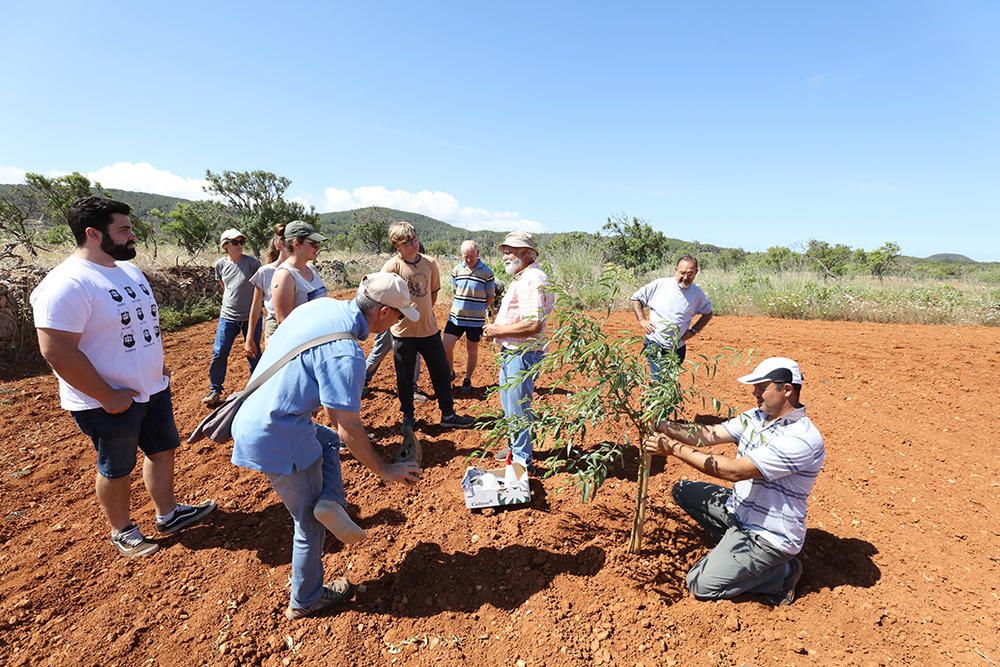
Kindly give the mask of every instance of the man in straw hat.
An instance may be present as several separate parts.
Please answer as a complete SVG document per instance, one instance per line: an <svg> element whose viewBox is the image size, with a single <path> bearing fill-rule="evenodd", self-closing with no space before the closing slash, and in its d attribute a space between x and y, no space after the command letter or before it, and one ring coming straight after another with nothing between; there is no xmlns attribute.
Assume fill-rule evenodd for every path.
<svg viewBox="0 0 1000 667"><path fill-rule="evenodd" d="M259 365L261 372L299 345L328 333L348 332L353 338L330 341L303 351L249 396L231 425L234 442L233 464L263 472L293 519L291 598L285 615L291 620L328 612L352 597L354 586L343 577L324 586L322 557L326 529L346 544L362 540L366 534L346 513L339 452L341 440L359 461L386 482L416 483L422 473L415 461L388 464L375 452L360 419L361 392L364 383L365 357L356 341L383 331L404 318L414 321L420 319L404 280L393 274L375 273L364 277L355 298L349 302L320 297L295 308L272 336ZM312 414L321 407L337 431L314 424Z"/></svg>
<svg viewBox="0 0 1000 667"><path fill-rule="evenodd" d="M532 421L531 403L535 380L544 354L546 321L554 306L555 296L547 290L548 277L537 265L538 252L529 233L516 231L508 234L500 246L506 272L514 277L503 296L495 321L484 326L483 336L494 340L500 347L500 369L499 378L501 401L505 416L523 416ZM525 428L516 434L512 434L510 447L496 453L497 460L505 460L511 452L512 460L533 471L531 428Z"/></svg>
<svg viewBox="0 0 1000 667"><path fill-rule="evenodd" d="M826 457L822 436L805 413L800 397L803 378L797 362L783 357L771 357L760 363L753 372L737 379L740 383L752 385L757 407L715 426L665 421L656 426L656 435L649 436L643 444L649 453L672 456L707 475L734 483L732 489L704 482L685 480L675 483L671 491L676 502L705 529L717 545L691 569L686 578L689 589L697 599L731 598L744 593L756 594L772 605L791 604L803 567L797 556L805 540L807 499ZM704 452L701 447L726 443L738 443L735 457Z"/></svg>

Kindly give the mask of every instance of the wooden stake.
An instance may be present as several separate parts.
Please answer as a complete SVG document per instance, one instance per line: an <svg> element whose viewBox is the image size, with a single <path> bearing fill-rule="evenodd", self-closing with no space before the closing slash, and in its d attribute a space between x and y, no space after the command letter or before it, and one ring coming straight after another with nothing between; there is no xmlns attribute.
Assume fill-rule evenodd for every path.
<svg viewBox="0 0 1000 667"><path fill-rule="evenodd" d="M641 448L641 456L638 474L636 511L633 521L629 547L629 553L638 554L641 549L642 536L647 496L649 473L651 465L651 455Z"/></svg>

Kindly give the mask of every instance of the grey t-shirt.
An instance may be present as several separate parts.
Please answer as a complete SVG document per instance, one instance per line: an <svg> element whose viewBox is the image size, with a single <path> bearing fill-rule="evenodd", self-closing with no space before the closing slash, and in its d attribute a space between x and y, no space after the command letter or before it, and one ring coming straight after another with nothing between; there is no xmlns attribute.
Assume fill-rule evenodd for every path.
<svg viewBox="0 0 1000 667"><path fill-rule="evenodd" d="M224 292L220 318L241 322L248 320L254 292L254 285L249 281L262 264L257 258L247 255L243 255L238 262L231 262L228 257L221 258L214 264L215 277L224 283Z"/></svg>

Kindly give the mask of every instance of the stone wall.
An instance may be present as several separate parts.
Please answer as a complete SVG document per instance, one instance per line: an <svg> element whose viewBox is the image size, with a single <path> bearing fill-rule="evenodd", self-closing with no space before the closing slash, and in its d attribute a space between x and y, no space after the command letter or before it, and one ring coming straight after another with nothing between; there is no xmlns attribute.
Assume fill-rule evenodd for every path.
<svg viewBox="0 0 1000 667"><path fill-rule="evenodd" d="M31 292L49 271L43 268L20 267L12 269L0 266L0 364L8 365L39 360L39 355L29 298ZM212 267L200 266L176 266L152 271L144 270L159 305L178 308L196 299L219 299L220 289ZM347 276L350 270L364 274L363 267L349 267L339 260L319 260L316 265L327 284L331 289L352 285L352 279Z"/></svg>
<svg viewBox="0 0 1000 667"><path fill-rule="evenodd" d="M30 294L47 273L47 268L0 269L0 364L9 365L38 360L39 355L29 299ZM191 266L187 267L173 267L145 273L159 305L177 307L194 299L203 298L209 299L217 297L219 289L211 267Z"/></svg>

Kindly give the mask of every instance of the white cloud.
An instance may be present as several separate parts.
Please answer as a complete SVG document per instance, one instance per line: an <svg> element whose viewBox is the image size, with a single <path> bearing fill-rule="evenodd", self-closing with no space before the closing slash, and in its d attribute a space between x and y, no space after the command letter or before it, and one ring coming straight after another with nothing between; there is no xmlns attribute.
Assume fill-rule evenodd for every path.
<svg viewBox="0 0 1000 667"><path fill-rule="evenodd" d="M535 232L546 231L540 222L523 218L519 213L511 211L490 211L485 209L462 206L454 195L446 192L423 190L415 193L403 190L390 190L383 186L362 186L349 191L331 187L324 189L324 210L329 211L340 211L371 206L380 206L418 213L470 230L487 230L502 231L519 230Z"/></svg>
<svg viewBox="0 0 1000 667"><path fill-rule="evenodd" d="M25 170L16 167L4 166L0 166L0 183L7 184L20 184L24 182Z"/></svg>
<svg viewBox="0 0 1000 667"><path fill-rule="evenodd" d="M85 174L90 180L99 182L103 187L165 195L195 200L210 198L202 188L208 183L202 179L183 177L155 167L148 163L118 162Z"/></svg>
<svg viewBox="0 0 1000 667"><path fill-rule="evenodd" d="M829 76L829 74L825 73L820 73L818 74L812 75L807 78L807 81L810 86L816 88L821 87L825 83Z"/></svg>

